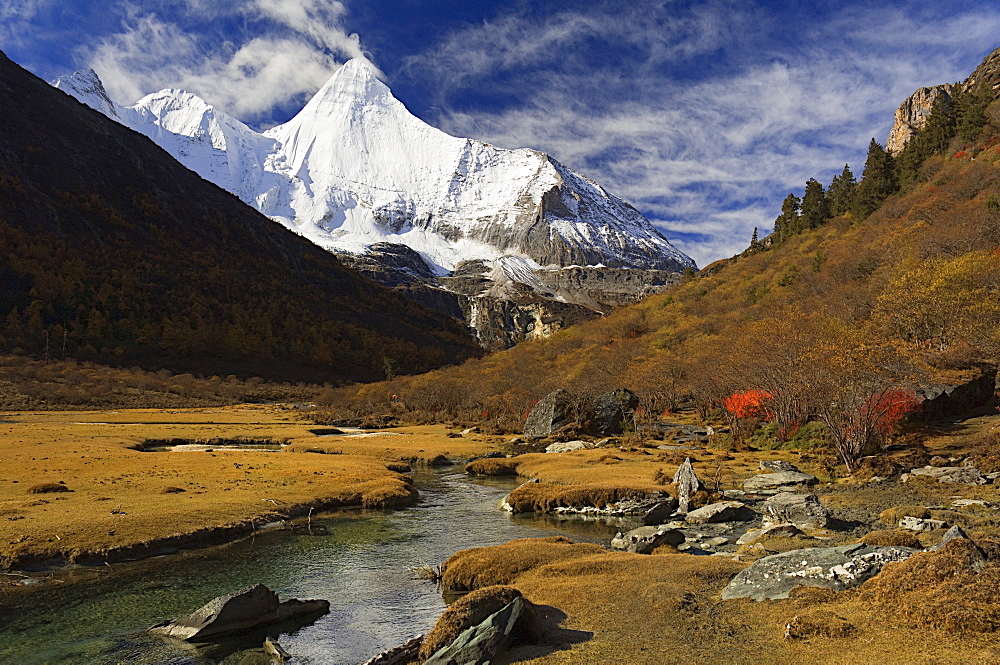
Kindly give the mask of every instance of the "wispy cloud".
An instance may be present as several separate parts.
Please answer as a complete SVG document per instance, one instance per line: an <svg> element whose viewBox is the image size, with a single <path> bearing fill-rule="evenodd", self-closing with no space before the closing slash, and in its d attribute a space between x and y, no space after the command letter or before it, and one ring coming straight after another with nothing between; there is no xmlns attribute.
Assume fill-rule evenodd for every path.
<svg viewBox="0 0 1000 665"><path fill-rule="evenodd" d="M347 10L342 3L322 0L263 0L221 5L200 0L187 0L188 12L218 19L225 18L254 22L254 36L241 42L215 40L205 33L185 30L182 26L139 8L130 8L120 30L81 50L81 60L98 72L112 96L122 103L131 103L146 93L169 87L183 88L198 94L211 103L251 123L266 119L278 108L298 105L321 86L338 67L337 59L367 58L357 34L348 33L341 24Z"/></svg>
<svg viewBox="0 0 1000 665"><path fill-rule="evenodd" d="M743 2L744 11L732 12L732 3L636 3L623 12L600 3L543 17L516 12L453 34L407 63L407 71L438 90L436 124L456 135L476 137L506 147L535 147L586 173L641 209L701 265L746 247L754 226L769 230L782 198L812 176L826 182L849 161L859 176L869 137L886 138L895 107L918 86L962 79L994 43L1000 28L1000 12L974 8L951 16L934 15L934 8L914 15L909 2L893 7L852 6L818 21L772 13ZM493 95L511 100L502 108L486 113L466 101L488 80Z"/></svg>

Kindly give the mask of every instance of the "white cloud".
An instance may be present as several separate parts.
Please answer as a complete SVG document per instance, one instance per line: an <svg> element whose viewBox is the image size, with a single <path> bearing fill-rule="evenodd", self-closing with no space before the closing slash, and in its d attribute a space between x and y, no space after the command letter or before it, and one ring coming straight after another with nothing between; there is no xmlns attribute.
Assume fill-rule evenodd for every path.
<svg viewBox="0 0 1000 665"><path fill-rule="evenodd" d="M788 26L789 43L777 43L757 35L780 18L760 11L733 12L730 6L705 1L684 9L668 4L637 3L620 14L603 6L539 17L514 14L461 31L408 62L408 71L439 90L437 124L452 134L476 137L505 147L534 147L587 174L641 209L701 265L745 248L755 226L768 231L783 197L813 176L826 183L849 161L859 177L870 136L885 141L895 107L918 86L962 79L989 49L1000 30L1000 12L975 9L953 17L912 16L900 10L852 6L823 23ZM486 81L498 86L495 95L510 89L517 102L491 113L468 109L462 97ZM619 60L613 49L595 63L589 50L595 41L615 45L628 54ZM677 63L699 66L699 75L690 77Z"/></svg>
<svg viewBox="0 0 1000 665"><path fill-rule="evenodd" d="M210 103L248 122L266 120L276 108L297 105L324 84L339 66L336 59L367 58L357 34L349 34L340 23L347 11L342 3L319 0L255 0L223 6L198 0L187 0L188 10L204 16L237 15L260 22L270 27L264 33L240 43L211 43L205 35L196 35L154 14L133 9L125 19L120 32L107 36L85 50L82 57L86 65L96 70L112 96L122 103L131 104L144 94L168 87L183 88L204 98Z"/></svg>

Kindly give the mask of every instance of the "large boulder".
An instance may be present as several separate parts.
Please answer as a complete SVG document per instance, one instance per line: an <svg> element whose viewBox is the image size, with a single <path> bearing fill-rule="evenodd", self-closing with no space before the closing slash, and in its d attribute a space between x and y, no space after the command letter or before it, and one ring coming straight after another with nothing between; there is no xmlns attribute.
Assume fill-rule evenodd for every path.
<svg viewBox="0 0 1000 665"><path fill-rule="evenodd" d="M477 663L489 663L494 661L497 655L508 649L523 628L518 626L526 612L526 601L521 597L517 597L501 609L478 624L463 631L453 642L437 651L425 661L423 665L461 665Z"/></svg>
<svg viewBox="0 0 1000 665"><path fill-rule="evenodd" d="M837 591L858 586L878 573L886 563L904 560L919 550L897 546L887 547L869 546L861 543L839 547L802 549L764 557L736 575L723 591L722 598L726 600L745 597L758 601L772 599L788 598L792 589L801 586L824 587Z"/></svg>
<svg viewBox="0 0 1000 665"><path fill-rule="evenodd" d="M811 530L823 529L830 525L830 514L815 495L786 492L782 492L767 499L762 506L765 525L788 523L793 524L800 529Z"/></svg>
<svg viewBox="0 0 1000 665"><path fill-rule="evenodd" d="M209 641L217 637L245 631L255 628L295 619L304 619L313 615L313 620L329 612L330 603L325 600L291 600L279 602L278 595L260 583L214 599L194 612L170 621L165 621L150 627L149 632L190 641Z"/></svg>
<svg viewBox="0 0 1000 665"><path fill-rule="evenodd" d="M692 523L714 523L738 521L748 521L754 519L755 513L744 504L736 501L724 501L708 505L690 512L686 515L685 520Z"/></svg>
<svg viewBox="0 0 1000 665"><path fill-rule="evenodd" d="M649 554L658 547L665 545L677 546L685 541L685 535L681 530L666 527L644 526L630 531L624 534L619 532L611 541L611 549L640 554Z"/></svg>
<svg viewBox="0 0 1000 665"><path fill-rule="evenodd" d="M793 471L784 471L772 473L759 474L745 480L743 486L744 492L755 493L784 491L792 488L810 486L814 485L819 481L814 475Z"/></svg>
<svg viewBox="0 0 1000 665"><path fill-rule="evenodd" d="M904 478L904 482L917 476L921 476L933 478L942 483L972 485L986 484L988 481L979 470L972 466L950 467L933 467L929 466L910 470L908 477Z"/></svg>
<svg viewBox="0 0 1000 665"><path fill-rule="evenodd" d="M606 436L622 434L626 425L632 420L639 403L639 399L631 390L620 388L601 395L595 399L593 410L587 424L587 431L594 436Z"/></svg>
<svg viewBox="0 0 1000 665"><path fill-rule="evenodd" d="M561 428L572 422L572 395L564 389L557 389L544 397L534 406L527 418L523 432L525 437L532 438L543 438L551 435Z"/></svg>

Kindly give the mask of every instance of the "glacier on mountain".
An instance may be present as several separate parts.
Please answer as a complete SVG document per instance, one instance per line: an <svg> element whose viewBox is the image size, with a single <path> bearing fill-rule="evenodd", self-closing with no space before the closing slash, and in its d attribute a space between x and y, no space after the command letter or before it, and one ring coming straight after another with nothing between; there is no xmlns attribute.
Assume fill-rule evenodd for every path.
<svg viewBox="0 0 1000 665"><path fill-rule="evenodd" d="M540 152L528 149L503 149L478 141L450 136L411 115L361 59L344 64L292 120L261 133L186 91L170 89L148 95L129 108L113 102L92 69L55 80L55 86L109 117L150 138L191 170L235 195L274 220L332 252L362 254L377 243L404 244L417 251L437 275L446 275L464 261L484 261L496 279L537 286L533 271L574 266L602 266L679 272L695 263L672 246L641 213L594 182Z"/></svg>

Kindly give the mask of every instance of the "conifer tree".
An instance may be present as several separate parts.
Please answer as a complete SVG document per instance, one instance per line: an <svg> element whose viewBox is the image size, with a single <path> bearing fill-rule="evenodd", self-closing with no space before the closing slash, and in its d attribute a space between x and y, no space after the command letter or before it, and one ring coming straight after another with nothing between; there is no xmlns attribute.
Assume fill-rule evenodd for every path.
<svg viewBox="0 0 1000 665"><path fill-rule="evenodd" d="M829 205L831 217L840 216L850 211L853 207L857 184L855 177L848 164L845 164L843 171L839 176L834 176L830 186L827 191L827 198Z"/></svg>
<svg viewBox="0 0 1000 665"><path fill-rule="evenodd" d="M778 242L799 232L800 228L800 199L791 192L784 200L782 204L781 213L775 220L773 234Z"/></svg>
<svg viewBox="0 0 1000 665"><path fill-rule="evenodd" d="M862 180L858 185L853 210L859 217L864 218L871 214L887 198L898 190L898 183L895 171L893 158L873 137L870 143Z"/></svg>
<svg viewBox="0 0 1000 665"><path fill-rule="evenodd" d="M812 178L807 181L801 204L801 223L802 229L814 229L826 223L830 218L829 204L823 187L816 179Z"/></svg>

